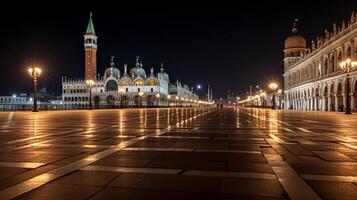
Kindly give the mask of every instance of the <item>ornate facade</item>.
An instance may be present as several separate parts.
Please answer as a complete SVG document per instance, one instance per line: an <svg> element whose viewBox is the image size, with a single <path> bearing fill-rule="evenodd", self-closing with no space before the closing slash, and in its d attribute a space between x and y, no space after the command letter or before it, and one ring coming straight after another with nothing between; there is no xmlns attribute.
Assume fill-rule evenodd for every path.
<svg viewBox="0 0 357 200"><path fill-rule="evenodd" d="M300 35L295 20L291 35L286 39L284 53L284 102L285 108L291 109L308 110L333 111L343 111L346 107L346 88L350 87L350 100L352 109L357 110L357 70L353 69L349 74L349 81L347 81L347 73L341 70L340 63L348 59L356 62L357 56L357 12L353 12L347 23L343 22L341 26L333 25L332 31L326 30L324 37L319 37L315 40L312 40L310 47L307 46L305 38Z"/></svg>
<svg viewBox="0 0 357 200"><path fill-rule="evenodd" d="M193 89L177 81L174 85L170 83L169 75L165 71L162 63L159 72L155 73L153 68L150 69L150 74L147 75L142 63L137 56L135 64L128 72L128 66L124 65L123 70L123 74L115 65L113 56L109 66L105 71L103 76L96 75L96 67L97 37L95 33L92 18L90 18L84 39L85 57L85 79L73 79L65 77L62 78L62 96L64 104L68 109L77 108L84 108L88 106L90 96L89 91L91 91L91 97L94 108L115 107L124 107L177 106L196 106L199 104L198 95L194 94ZM93 86L86 85L88 80L94 81Z"/></svg>

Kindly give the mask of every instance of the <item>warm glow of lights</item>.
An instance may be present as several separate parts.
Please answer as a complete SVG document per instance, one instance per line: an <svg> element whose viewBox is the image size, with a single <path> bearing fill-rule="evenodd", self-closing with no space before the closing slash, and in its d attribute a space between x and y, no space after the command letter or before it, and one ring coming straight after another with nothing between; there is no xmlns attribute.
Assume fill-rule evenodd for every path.
<svg viewBox="0 0 357 200"><path fill-rule="evenodd" d="M96 83L92 80L86 80L86 84L90 87L93 87L95 84Z"/></svg>
<svg viewBox="0 0 357 200"><path fill-rule="evenodd" d="M278 93L281 94L282 92L281 88L280 90L279 88Z"/></svg>
<svg viewBox="0 0 357 200"><path fill-rule="evenodd" d="M273 82L269 84L269 89L273 91L274 91L278 88L278 84L274 82Z"/></svg>
<svg viewBox="0 0 357 200"><path fill-rule="evenodd" d="M170 99L171 99L171 95L168 95L167 98Z"/></svg>
<svg viewBox="0 0 357 200"><path fill-rule="evenodd" d="M143 96L145 94L143 92L139 92L138 94L139 96Z"/></svg>
<svg viewBox="0 0 357 200"><path fill-rule="evenodd" d="M39 67L32 67L28 68L28 71L31 76L34 76L39 77L42 71Z"/></svg>
<svg viewBox="0 0 357 200"><path fill-rule="evenodd" d="M160 96L160 94L156 94L156 97L159 98Z"/></svg>
<svg viewBox="0 0 357 200"><path fill-rule="evenodd" d="M178 98L180 97L176 96L176 100L180 99Z"/></svg>

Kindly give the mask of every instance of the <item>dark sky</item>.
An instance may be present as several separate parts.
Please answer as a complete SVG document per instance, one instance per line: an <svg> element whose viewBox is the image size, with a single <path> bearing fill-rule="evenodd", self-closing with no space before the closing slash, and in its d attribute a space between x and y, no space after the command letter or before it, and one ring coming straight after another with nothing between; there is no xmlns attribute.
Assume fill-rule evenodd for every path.
<svg viewBox="0 0 357 200"><path fill-rule="evenodd" d="M249 85L266 85L269 80L276 79L281 80L283 67L282 54L284 40L290 33L294 17L300 20L299 29L308 41L323 34L325 28L331 29L333 21L340 23L349 18L352 10L357 10L357 1L303 1L252 1L236 4L218 1L222 3L205 3L195 4L191 2L176 4L151 3L150 5L138 2L129 4L99 1L103 3L79 2L65 2L67 1L18 3L2 7L0 14L0 35L1 39L0 52L0 95L10 95L15 92L31 92L31 80L27 73L27 66L36 63L42 66L44 73L39 85L59 95L61 90L61 76L74 77L83 77L84 67L83 35L86 28L90 10L94 15L93 19L98 38L98 72L102 74L109 63L111 54L116 56L116 63L122 73L124 64L128 63L131 67L137 54L141 59L148 74L151 66L158 70L161 61L163 61L172 81L178 80L194 85L201 83L206 91L206 84L212 84L216 98L227 94L228 89L241 96L249 89Z"/></svg>

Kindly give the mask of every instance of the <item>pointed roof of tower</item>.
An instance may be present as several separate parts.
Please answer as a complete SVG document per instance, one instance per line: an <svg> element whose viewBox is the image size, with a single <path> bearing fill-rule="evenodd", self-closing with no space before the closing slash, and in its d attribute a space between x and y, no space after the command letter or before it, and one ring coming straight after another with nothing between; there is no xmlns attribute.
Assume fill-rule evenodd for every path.
<svg viewBox="0 0 357 200"><path fill-rule="evenodd" d="M160 71L160 72L164 72L164 67L163 62L161 62Z"/></svg>
<svg viewBox="0 0 357 200"><path fill-rule="evenodd" d="M91 11L90 13L90 17L86 31L86 34L91 34L95 35L94 24L93 26L92 15L93 15Z"/></svg>

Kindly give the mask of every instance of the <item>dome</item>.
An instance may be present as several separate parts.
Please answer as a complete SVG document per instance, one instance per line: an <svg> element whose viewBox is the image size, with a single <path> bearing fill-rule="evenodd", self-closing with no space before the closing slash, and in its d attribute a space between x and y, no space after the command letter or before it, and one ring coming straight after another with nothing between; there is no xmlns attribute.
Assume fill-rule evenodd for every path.
<svg viewBox="0 0 357 200"><path fill-rule="evenodd" d="M299 34L299 32L296 26L297 20L298 19L295 19L294 24L292 31L292 33L285 41L284 49L285 57L298 57L306 53L307 48L307 44L305 38Z"/></svg>
<svg viewBox="0 0 357 200"><path fill-rule="evenodd" d="M285 49L298 48L305 48L307 47L305 38L302 36L297 34L295 35L296 34L289 36L285 41Z"/></svg>
<svg viewBox="0 0 357 200"><path fill-rule="evenodd" d="M144 69L140 67L135 67L130 70L130 75L136 77L140 76L141 77L143 78L146 77L146 73Z"/></svg>
<svg viewBox="0 0 357 200"><path fill-rule="evenodd" d="M105 72L104 74L106 78L110 78L108 77L112 76L118 79L120 76L120 72L118 68L112 67L108 67L105 71Z"/></svg>
<svg viewBox="0 0 357 200"><path fill-rule="evenodd" d="M135 78L139 76L143 78L147 77L146 76L146 73L144 69L143 70L143 65L141 61L139 64L139 56L136 56L136 60L135 67L130 70L130 76L134 77Z"/></svg>
<svg viewBox="0 0 357 200"><path fill-rule="evenodd" d="M116 77L114 78L119 79L120 75L120 72L118 68L115 68L114 62L114 58L116 57L112 56L111 59L110 67L107 68L104 73L105 78L109 78L111 76Z"/></svg>

